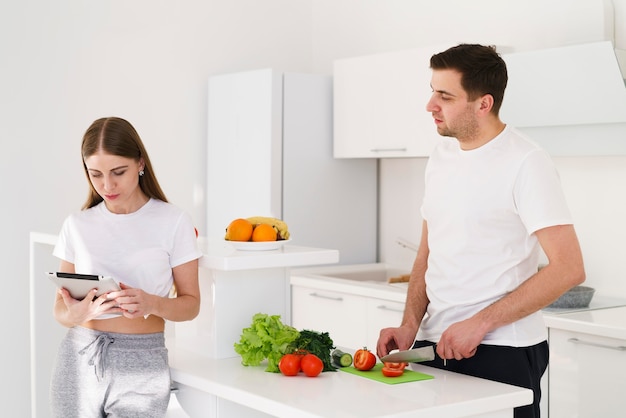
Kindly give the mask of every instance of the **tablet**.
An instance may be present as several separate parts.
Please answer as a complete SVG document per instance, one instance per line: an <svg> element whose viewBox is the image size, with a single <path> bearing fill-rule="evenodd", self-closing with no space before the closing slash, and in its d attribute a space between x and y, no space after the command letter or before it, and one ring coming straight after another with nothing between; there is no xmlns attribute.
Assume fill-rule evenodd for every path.
<svg viewBox="0 0 626 418"><path fill-rule="evenodd" d="M97 288L98 290L96 297L108 292L121 290L118 284L113 278L104 276L73 273L53 272L47 272L47 276L60 288L66 288L74 299L82 300L92 289Z"/></svg>

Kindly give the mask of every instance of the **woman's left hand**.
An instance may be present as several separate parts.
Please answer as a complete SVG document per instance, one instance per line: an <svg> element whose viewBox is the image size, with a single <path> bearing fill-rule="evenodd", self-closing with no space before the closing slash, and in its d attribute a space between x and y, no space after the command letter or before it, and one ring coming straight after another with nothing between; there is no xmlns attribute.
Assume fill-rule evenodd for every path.
<svg viewBox="0 0 626 418"><path fill-rule="evenodd" d="M109 293L109 299L114 299L119 307L123 310L123 316L131 319L149 315L153 310L154 300L155 296L147 293L138 288L133 288L128 286L123 283L119 283L120 287L123 290Z"/></svg>

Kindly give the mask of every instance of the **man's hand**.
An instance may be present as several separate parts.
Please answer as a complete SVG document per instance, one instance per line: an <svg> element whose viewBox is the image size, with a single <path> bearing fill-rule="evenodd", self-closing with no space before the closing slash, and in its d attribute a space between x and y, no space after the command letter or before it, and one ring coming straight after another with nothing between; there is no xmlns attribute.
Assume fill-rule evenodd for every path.
<svg viewBox="0 0 626 418"><path fill-rule="evenodd" d="M377 344L376 351L379 358L386 356L390 352L395 349L404 350L411 348L414 342L417 331L407 326L397 327L385 328L381 330Z"/></svg>
<svg viewBox="0 0 626 418"><path fill-rule="evenodd" d="M473 317L466 320L455 323L446 329L442 335L440 340L437 345L436 352L443 359L454 359L459 360L472 357L476 352L477 347L482 341L486 334L480 320Z"/></svg>

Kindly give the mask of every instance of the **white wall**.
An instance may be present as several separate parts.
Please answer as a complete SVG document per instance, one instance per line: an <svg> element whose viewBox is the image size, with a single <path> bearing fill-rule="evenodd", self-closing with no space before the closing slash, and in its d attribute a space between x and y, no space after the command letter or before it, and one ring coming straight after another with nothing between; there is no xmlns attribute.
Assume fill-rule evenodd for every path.
<svg viewBox="0 0 626 418"><path fill-rule="evenodd" d="M611 38L613 26L604 20L605 0L504 1L500 0L443 0L428 3L411 0L186 0L175 2L146 0L66 1L55 2L37 1L0 3L0 75L0 184L2 192L2 254L5 272L5 294L0 313L6 324L3 339L4 365L0 399L6 416L28 416L29 364L28 315L28 231L57 233L65 215L81 206L87 190L80 166L79 146L82 134L92 120L105 115L119 115L133 122L147 145L162 185L171 201L190 211L202 233L206 198L204 194L205 177L206 101L207 77L212 74L269 67L292 72L331 73L333 59L406 48L424 44L469 41L492 43L520 50ZM392 258L397 250L387 237L419 235L413 225L420 225L414 214L419 201L421 162L416 160L382 162L383 215L393 213L397 223L381 219L383 246L392 247L382 255ZM605 246L614 248L611 280L617 280L624 273L615 256L623 240L624 220L616 215L623 212L623 199L609 192L601 197L606 205L601 217L596 217L593 204L574 209L586 250L594 252L593 260L606 261ZM569 160L560 164L573 206L590 194L599 198L599 187L610 174L615 191L624 177L624 161L617 157L608 167L604 161ZM583 175L586 187L581 190L573 186ZM399 183L394 183L396 173L408 173ZM613 0L624 11L624 0Z"/></svg>
<svg viewBox="0 0 626 418"><path fill-rule="evenodd" d="M311 66L311 14L309 1L273 0L185 0L176 2L147 0L113 0L99 1L65 0L57 2L35 0L24 2L0 2L0 9L0 142L0 188L2 195L1 253L5 272L4 300L0 307L0 317L4 319L2 379L0 385L0 403L6 416L29 417L28 244L29 230L57 234L65 216L82 206L87 190L80 159L80 142L84 131L95 118L112 115L123 116L133 123L144 140L159 178L168 198L191 213L200 231L204 230L207 92L208 76L217 73L271 67L294 72L307 72Z"/></svg>

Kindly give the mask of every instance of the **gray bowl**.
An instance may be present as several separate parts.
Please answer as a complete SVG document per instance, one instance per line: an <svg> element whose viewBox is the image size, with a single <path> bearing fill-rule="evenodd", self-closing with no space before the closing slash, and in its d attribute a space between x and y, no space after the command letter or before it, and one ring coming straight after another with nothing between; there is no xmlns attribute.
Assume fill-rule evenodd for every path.
<svg viewBox="0 0 626 418"><path fill-rule="evenodd" d="M595 291L595 289L587 286L575 286L575 287L566 292L548 307L551 308L584 308L589 306Z"/></svg>

